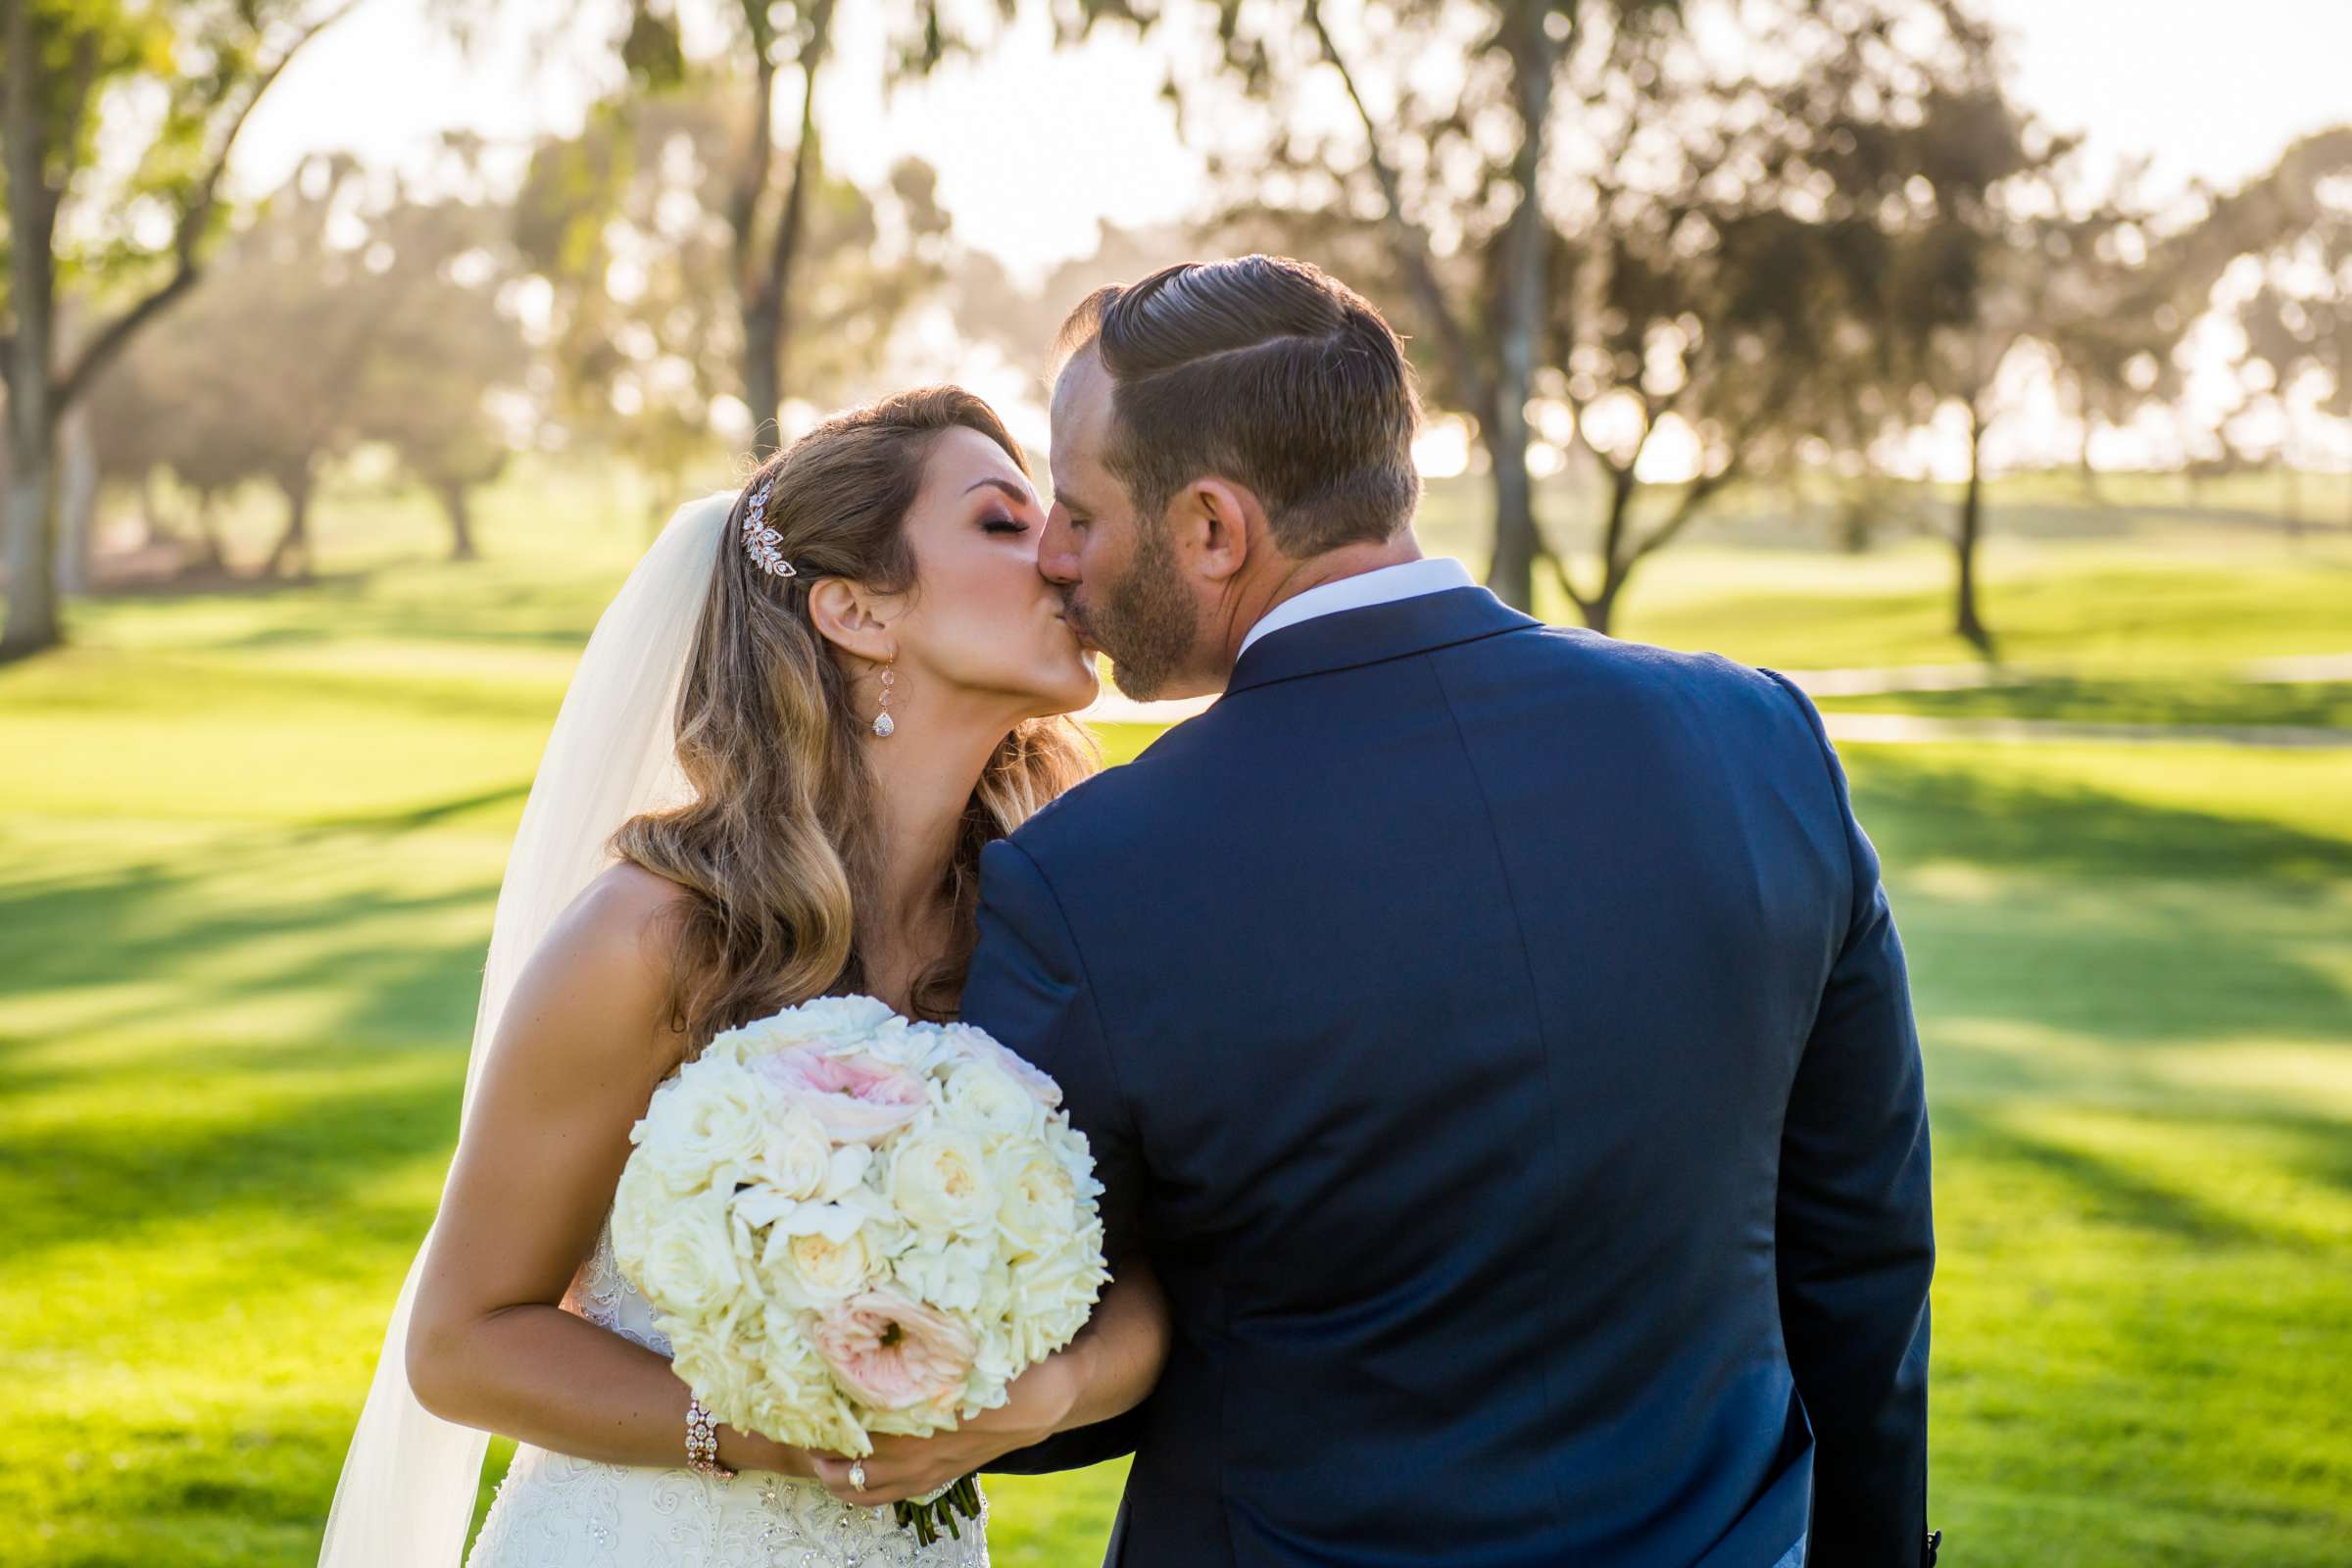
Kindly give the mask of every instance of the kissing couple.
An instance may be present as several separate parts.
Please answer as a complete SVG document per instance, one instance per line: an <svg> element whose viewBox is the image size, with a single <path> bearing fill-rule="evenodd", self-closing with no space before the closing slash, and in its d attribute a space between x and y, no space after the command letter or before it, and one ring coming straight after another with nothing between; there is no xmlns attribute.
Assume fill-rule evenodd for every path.
<svg viewBox="0 0 2352 1568"><path fill-rule="evenodd" d="M401 1296L328 1523L325 1568L453 1568L465 1551L487 1433L518 1445L468 1560L478 1568L986 1563L986 1528L921 1542L887 1507L972 1472L1051 1472L1132 1454L1108 1560L1127 1567L1918 1568L1936 1557L1926 1519L1926 1391L1933 1256L1928 1124L1903 956L1873 854L1814 708L1781 675L1540 623L1416 542L1418 398L1396 336L1364 298L1312 266L1260 255L1170 269L1081 302L1054 351L1050 490L992 410L954 387L906 392L825 420L725 494L681 509L601 619L556 726L502 886L454 1164L436 1220ZM1111 1281L1077 1339L1016 1379L1004 1405L930 1439L885 1438L857 1462L710 1422L612 1247L611 1204L649 1099L721 1032L814 998L872 996L910 1018L972 1022L1053 1077L1093 1152ZM1077 713L1097 698L1096 652L1133 698L1219 695L1127 765L1101 771Z"/></svg>

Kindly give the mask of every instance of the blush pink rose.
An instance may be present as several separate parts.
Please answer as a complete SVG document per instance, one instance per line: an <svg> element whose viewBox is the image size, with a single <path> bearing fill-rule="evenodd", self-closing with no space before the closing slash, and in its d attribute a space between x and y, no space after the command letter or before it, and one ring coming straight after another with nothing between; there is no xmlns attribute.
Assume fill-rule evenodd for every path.
<svg viewBox="0 0 2352 1568"><path fill-rule="evenodd" d="M889 1290L869 1291L829 1308L817 1317L810 1332L811 1341L852 1398L875 1410L906 1410L932 1404L947 1419L964 1386L978 1348L972 1332L963 1323Z"/></svg>
<svg viewBox="0 0 2352 1568"><path fill-rule="evenodd" d="M816 1116L828 1136L838 1142L874 1143L911 1122L927 1102L922 1081L906 1068L858 1053L834 1054L818 1049L799 1049L760 1058L755 1067Z"/></svg>

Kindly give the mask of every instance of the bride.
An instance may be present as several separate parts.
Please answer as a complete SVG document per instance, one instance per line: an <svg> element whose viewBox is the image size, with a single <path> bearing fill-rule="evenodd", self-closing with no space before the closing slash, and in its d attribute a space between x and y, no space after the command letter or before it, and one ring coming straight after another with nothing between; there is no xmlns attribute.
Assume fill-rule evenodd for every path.
<svg viewBox="0 0 2352 1568"><path fill-rule="evenodd" d="M477 1568L986 1563L984 1528L920 1548L887 1509L837 1500L808 1452L724 1426L689 1459L689 1424L708 1421L670 1364L647 1304L615 1268L606 1220L634 1124L656 1087L721 1030L820 995L862 991L921 1018L953 1015L972 943L979 850L1085 775L1093 755L1069 713L1094 699L1097 677L1036 558L1045 517L1017 444L979 398L941 387L904 394L831 419L762 466L741 497L715 496L678 512L600 622L551 738L501 891L455 1160L437 1218L400 1298L328 1521L321 1568L439 1568L459 1562L489 1431L518 1440L514 1461L468 1561ZM1166 1352L1165 1311L1148 1278L1114 1284L1076 1343L1016 1381L1007 1404L979 1418L1000 1452L1124 1412L1147 1393Z"/></svg>

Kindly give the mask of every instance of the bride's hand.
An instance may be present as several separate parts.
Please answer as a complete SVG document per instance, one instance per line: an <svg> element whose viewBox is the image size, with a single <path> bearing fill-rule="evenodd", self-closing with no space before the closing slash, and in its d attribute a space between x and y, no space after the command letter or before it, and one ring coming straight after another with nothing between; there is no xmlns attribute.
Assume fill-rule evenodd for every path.
<svg viewBox="0 0 2352 1568"><path fill-rule="evenodd" d="M1076 1399L1073 1371L1066 1351L1032 1366L1008 1386L1006 1403L969 1419L954 1430L919 1439L886 1436L874 1439L874 1451L860 1461L829 1453L808 1453L815 1478L842 1502L870 1508L927 1494L980 1470L1004 1454L1038 1444L1057 1432ZM863 1490L853 1485L852 1470L862 1463Z"/></svg>
<svg viewBox="0 0 2352 1568"><path fill-rule="evenodd" d="M766 1472L801 1479L816 1479L812 1452L755 1433L743 1432L722 1424L718 1430L718 1461L730 1470Z"/></svg>

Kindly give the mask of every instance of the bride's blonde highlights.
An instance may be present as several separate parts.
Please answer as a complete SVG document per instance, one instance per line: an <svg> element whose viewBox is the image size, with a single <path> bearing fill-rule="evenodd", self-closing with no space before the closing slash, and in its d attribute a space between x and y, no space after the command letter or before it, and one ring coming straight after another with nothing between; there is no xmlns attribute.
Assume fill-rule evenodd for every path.
<svg viewBox="0 0 2352 1568"><path fill-rule="evenodd" d="M983 433L1028 472L1021 449L985 402L957 388L908 391L828 419L760 467L732 510L681 691L677 719L677 760L693 795L684 805L631 818L613 837L616 854L687 890L677 908L672 1022L695 1052L718 1032L821 995L866 989L860 921L873 909L879 853L861 746L867 721L855 710L846 670L808 616L808 588L826 577L843 577L888 595L915 587L916 563L904 529L936 439L957 426ZM974 941L979 853L1097 766L1093 742L1073 719L1057 717L1024 721L993 753L970 798L943 892L956 912L950 949L916 977L911 1003L918 1017L953 1016ZM768 576L741 544L746 496L769 484L768 519L796 575Z"/></svg>

